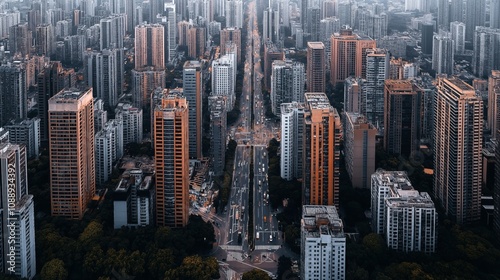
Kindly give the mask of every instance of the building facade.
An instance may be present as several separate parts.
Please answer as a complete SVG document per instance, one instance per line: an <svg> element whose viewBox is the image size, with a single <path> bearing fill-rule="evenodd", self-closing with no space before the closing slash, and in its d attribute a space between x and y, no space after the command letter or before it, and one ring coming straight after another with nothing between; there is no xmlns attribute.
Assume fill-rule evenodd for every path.
<svg viewBox="0 0 500 280"><path fill-rule="evenodd" d="M304 150L303 143L304 103L294 102L290 103L281 103L281 130L280 153L280 169L281 178L288 180L303 178L302 177L303 168L302 170L303 150Z"/></svg>
<svg viewBox="0 0 500 280"><path fill-rule="evenodd" d="M271 90L270 95L272 112L277 116L280 116L281 112L280 107L282 103L299 102L304 102L304 84L305 80L304 65L301 63L289 61L275 60L272 65Z"/></svg>
<svg viewBox="0 0 500 280"><path fill-rule="evenodd" d="M188 139L189 135L189 119L188 105L185 97L168 93L168 89L165 89L161 104L155 107L154 114L154 127L153 136L155 156L156 190L156 226L183 227L187 224L189 216L189 143Z"/></svg>
<svg viewBox="0 0 500 280"><path fill-rule="evenodd" d="M210 143L213 165L213 171L215 176L219 176L224 173L225 163L226 142L227 134L226 130L227 125L226 98L223 96L209 96L210 122L210 131L211 135L210 139Z"/></svg>
<svg viewBox="0 0 500 280"><path fill-rule="evenodd" d="M203 112L202 103L204 90L203 89L202 64L198 61L186 61L183 68L183 91L188 103L189 111L189 157L198 159L202 157L202 110Z"/></svg>
<svg viewBox="0 0 500 280"><path fill-rule="evenodd" d="M84 213L89 202L95 193L95 159L93 101L91 89L81 91L74 89L69 89L61 92L49 99L49 136L50 178L51 210L52 215L70 219L82 219Z"/></svg>
<svg viewBox="0 0 500 280"><path fill-rule="evenodd" d="M164 26L160 24L142 24L135 27L135 36L134 40L135 46L135 52L134 61L136 70L141 70L147 68L151 68L155 70L159 70L164 69L165 65L164 50Z"/></svg>
<svg viewBox="0 0 500 280"><path fill-rule="evenodd" d="M434 166L434 196L442 205L448 215L459 224L469 224L480 219L482 170L481 158L482 150L483 118L483 102L472 87L461 80L440 78L437 85L437 93L434 99Z"/></svg>

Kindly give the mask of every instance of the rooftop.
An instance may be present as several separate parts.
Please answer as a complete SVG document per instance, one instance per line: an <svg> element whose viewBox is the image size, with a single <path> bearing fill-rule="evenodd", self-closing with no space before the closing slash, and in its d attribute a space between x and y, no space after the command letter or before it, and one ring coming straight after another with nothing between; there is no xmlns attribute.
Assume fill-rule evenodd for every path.
<svg viewBox="0 0 500 280"><path fill-rule="evenodd" d="M321 235L330 235L334 237L344 237L343 226L342 220L340 219L335 206L313 205L304 205L301 223L302 231L306 237L313 238L319 237Z"/></svg>
<svg viewBox="0 0 500 280"><path fill-rule="evenodd" d="M311 109L318 109L327 108L331 107L329 100L325 93L313 92L308 92L306 93L305 94L305 98L306 102Z"/></svg>

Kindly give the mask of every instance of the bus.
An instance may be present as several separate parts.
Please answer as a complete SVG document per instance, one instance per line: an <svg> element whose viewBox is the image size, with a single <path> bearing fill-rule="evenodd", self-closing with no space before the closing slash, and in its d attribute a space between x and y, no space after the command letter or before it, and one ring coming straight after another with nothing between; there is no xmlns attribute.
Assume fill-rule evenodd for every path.
<svg viewBox="0 0 500 280"><path fill-rule="evenodd" d="M235 219L238 220L239 220L239 210L237 210L235 214Z"/></svg>
<svg viewBox="0 0 500 280"><path fill-rule="evenodd" d="M259 240L259 236L260 236L258 231L256 234L256 239Z"/></svg>

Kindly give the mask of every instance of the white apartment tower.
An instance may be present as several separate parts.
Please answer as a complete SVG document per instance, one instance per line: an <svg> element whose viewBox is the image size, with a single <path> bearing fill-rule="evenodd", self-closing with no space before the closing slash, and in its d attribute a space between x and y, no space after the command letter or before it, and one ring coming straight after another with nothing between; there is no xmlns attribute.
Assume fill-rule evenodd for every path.
<svg viewBox="0 0 500 280"><path fill-rule="evenodd" d="M451 38L453 41L453 45L454 53L457 54L463 54L465 50L465 24L462 22L460 22L455 21L450 23L450 28Z"/></svg>
<svg viewBox="0 0 500 280"><path fill-rule="evenodd" d="M228 0L226 3L226 27L236 27L241 29L243 26L243 2L240 0Z"/></svg>
<svg viewBox="0 0 500 280"><path fill-rule="evenodd" d="M427 253L432 253L436 250L437 236L437 225L438 219L436 210L429 194L424 192L420 193L413 189L412 185L405 171L387 171L380 169L371 175L372 223L374 231L385 236L387 246L392 249L407 252L417 251Z"/></svg>
<svg viewBox="0 0 500 280"><path fill-rule="evenodd" d="M344 233L342 220L340 219L335 206L304 205L301 223L301 279L308 280L340 280L345 279L346 238Z"/></svg>
<svg viewBox="0 0 500 280"><path fill-rule="evenodd" d="M291 180L295 178L302 178L302 165L303 147L302 143L303 139L304 103L295 102L290 103L281 103L281 130L280 155L281 177L286 180Z"/></svg>
<svg viewBox="0 0 500 280"><path fill-rule="evenodd" d="M235 101L235 78L233 64L229 56L225 55L220 58L212 62L212 95L221 95L227 97L226 107L227 111L232 111Z"/></svg>
<svg viewBox="0 0 500 280"><path fill-rule="evenodd" d="M2 249L0 271L6 274L11 274L24 279L31 279L35 276L36 272L35 231L34 206L33 195L28 195L27 160L24 146L7 143L0 143L0 171L2 175L1 186L1 204L2 206L0 227L3 234L0 240L2 243Z"/></svg>
<svg viewBox="0 0 500 280"><path fill-rule="evenodd" d="M500 51L496 51L500 49L500 29L486 28L487 27L477 26L474 33L473 44L473 53L472 66L473 74L479 77L486 77L490 74L491 70L496 70L500 69Z"/></svg>
<svg viewBox="0 0 500 280"><path fill-rule="evenodd" d="M459 224L469 224L479 220L481 211L482 162L483 109L483 102L481 97L477 95L473 87L461 80L456 78L452 79L440 78L437 83L437 92L434 98L434 136L434 197L442 204L446 214Z"/></svg>
<svg viewBox="0 0 500 280"><path fill-rule="evenodd" d="M119 103L115 111L116 115L116 119L120 120L123 124L123 144L125 145L131 143L141 143L143 139L143 109L135 107L128 103Z"/></svg>
<svg viewBox="0 0 500 280"><path fill-rule="evenodd" d="M446 35L434 35L433 40L432 63L432 69L436 71L436 74L446 74L450 75L453 74L454 62L454 46L452 38Z"/></svg>

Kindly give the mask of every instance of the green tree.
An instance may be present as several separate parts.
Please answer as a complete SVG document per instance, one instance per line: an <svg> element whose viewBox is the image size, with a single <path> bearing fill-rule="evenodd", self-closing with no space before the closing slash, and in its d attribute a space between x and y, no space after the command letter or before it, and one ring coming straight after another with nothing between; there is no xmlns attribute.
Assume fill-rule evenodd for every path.
<svg viewBox="0 0 500 280"><path fill-rule="evenodd" d="M59 259L53 259L43 265L40 275L42 280L64 280L68 278L68 273L66 269L65 270L65 265L63 261Z"/></svg>
<svg viewBox="0 0 500 280"><path fill-rule="evenodd" d="M99 273L103 273L105 268L105 264L104 253L100 246L96 245L98 246L93 246L91 250L85 255L83 267L84 267L84 269L92 274L96 275Z"/></svg>
<svg viewBox="0 0 500 280"><path fill-rule="evenodd" d="M84 246L94 242L98 240L103 236L103 228L102 226L99 222L95 221L91 221L87 226L80 236L79 235L79 240Z"/></svg>
<svg viewBox="0 0 500 280"><path fill-rule="evenodd" d="M253 269L253 270L246 272L243 275L242 280L270 280L271 278L267 273L261 270L257 269Z"/></svg>
<svg viewBox="0 0 500 280"><path fill-rule="evenodd" d="M166 271L173 268L175 265L175 258L171 249L158 249L151 257L148 262L148 268L151 275L156 279L160 279L164 276Z"/></svg>
<svg viewBox="0 0 500 280"><path fill-rule="evenodd" d="M203 260L198 254L193 256L189 256L184 259L181 266L177 268L173 269L167 270L165 274L165 280L211 280L215 278L220 278L218 271L219 267L216 259L210 258Z"/></svg>

